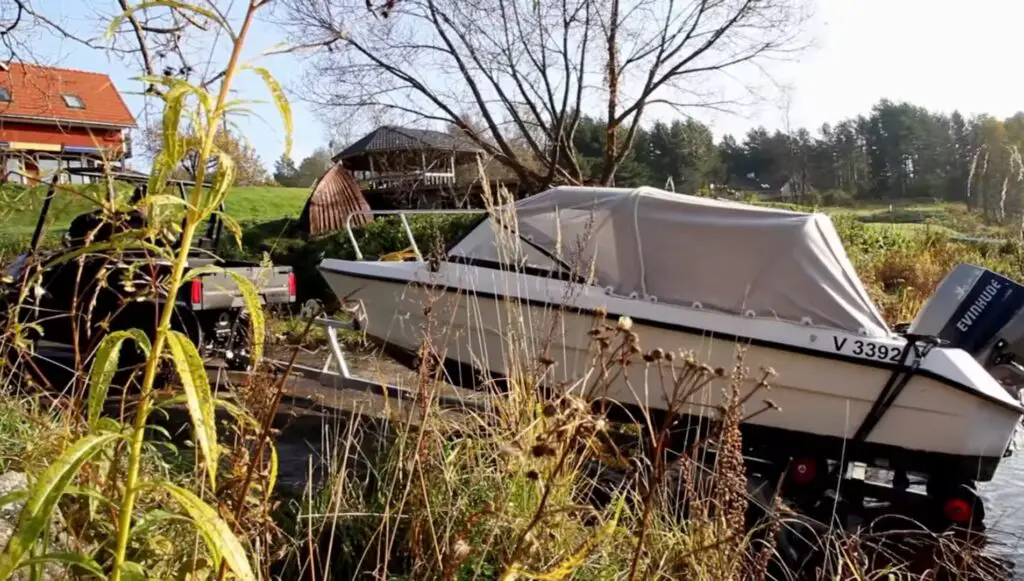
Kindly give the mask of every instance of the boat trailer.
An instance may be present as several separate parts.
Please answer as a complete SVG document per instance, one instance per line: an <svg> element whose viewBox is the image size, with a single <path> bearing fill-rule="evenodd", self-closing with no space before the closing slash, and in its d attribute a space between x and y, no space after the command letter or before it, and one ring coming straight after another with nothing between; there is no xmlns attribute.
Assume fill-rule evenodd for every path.
<svg viewBox="0 0 1024 581"><path fill-rule="evenodd" d="M768 460L759 448L749 445L744 441L744 452L748 477L780 482L779 492L788 505L800 513L823 523L831 523L853 531L884 518L893 517L899 528L906 529L909 521L937 532L954 528L974 533L983 532L985 512L983 502L972 487L964 486L953 489L932 490L925 479L915 478L900 471L884 471L871 468L866 464L835 458L791 456L780 462L778 453ZM414 402L421 394L406 387L359 377L351 371L338 331L359 331L355 321L345 321L319 316L313 322L324 330L328 345L328 357L320 368L294 364L291 371L328 388L360 391L391 399ZM441 408L486 413L494 410L489 394L477 393L468 396L434 395L434 403ZM287 366L287 362L267 361L279 370Z"/></svg>

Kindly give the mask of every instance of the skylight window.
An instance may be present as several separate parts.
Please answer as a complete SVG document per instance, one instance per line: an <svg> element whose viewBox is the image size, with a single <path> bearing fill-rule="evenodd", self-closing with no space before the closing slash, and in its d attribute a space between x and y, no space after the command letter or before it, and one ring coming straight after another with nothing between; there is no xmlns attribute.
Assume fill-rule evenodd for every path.
<svg viewBox="0 0 1024 581"><path fill-rule="evenodd" d="M79 96L72 94L63 94L62 97L64 102L67 107L75 109L85 109L85 104Z"/></svg>
<svg viewBox="0 0 1024 581"><path fill-rule="evenodd" d="M5 87L0 86L0 102L11 102L12 100L11 95L9 90Z"/></svg>

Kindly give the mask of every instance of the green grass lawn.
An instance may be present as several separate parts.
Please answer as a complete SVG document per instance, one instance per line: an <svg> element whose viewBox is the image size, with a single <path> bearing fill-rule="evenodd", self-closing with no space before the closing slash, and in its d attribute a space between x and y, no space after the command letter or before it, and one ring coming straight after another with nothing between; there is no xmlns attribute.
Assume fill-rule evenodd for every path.
<svg viewBox="0 0 1024 581"><path fill-rule="evenodd" d="M896 223L874 222L867 222L866 225L872 229L883 230L895 230L907 234L921 234L927 231L939 233L949 236L959 236L964 234L947 226L933 224L917 223Z"/></svg>
<svg viewBox="0 0 1024 581"><path fill-rule="evenodd" d="M298 218L309 193L309 188L295 188L249 186L232 188L225 203L227 213L240 222L263 222L287 217ZM0 231L0 251L17 252L26 247L34 229L46 192L45 188L38 187L22 191L8 190L0 191L0 221L3 225ZM47 241L59 239L74 217L96 209L97 205L85 195L62 192L54 199L48 216Z"/></svg>
<svg viewBox="0 0 1024 581"><path fill-rule="evenodd" d="M905 232L922 232L929 228L951 235L999 236L998 232L982 224L979 217L968 212L962 204L948 204L922 200L892 205L877 203L847 207L817 206L814 210L832 215L849 214L877 229L896 228ZM307 188L249 186L233 188L226 201L227 212L242 224L271 222L283 218L298 218L309 193ZM22 251L27 246L45 195L45 188L35 188L27 191L0 188L0 255ZM47 243L52 244L58 240L75 216L95 209L96 205L81 194L62 193L54 200L47 229ZM778 204L769 202L762 205L798 209L789 204ZM805 211L811 211L811 207L800 207Z"/></svg>

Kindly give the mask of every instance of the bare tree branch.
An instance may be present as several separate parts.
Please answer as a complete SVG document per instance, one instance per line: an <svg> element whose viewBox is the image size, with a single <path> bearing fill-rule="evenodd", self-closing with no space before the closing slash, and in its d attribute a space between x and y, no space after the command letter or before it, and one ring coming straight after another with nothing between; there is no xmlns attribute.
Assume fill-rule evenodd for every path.
<svg viewBox="0 0 1024 581"><path fill-rule="evenodd" d="M609 184L628 153L649 106L657 104L684 111L689 107L722 108L730 98L712 95L707 86L736 79L733 70L759 74L758 63L799 49L798 37L806 16L802 0L638 0L620 6L620 0L405 0L387 4L387 22L366 14L363 0L279 0L279 19L305 51L313 51L305 98L332 111L365 109L397 111L412 122L456 126L529 185L582 181L584 176L573 140L584 110L603 106L606 111L606 147L601 179ZM475 131L464 122L466 112L482 124Z"/></svg>

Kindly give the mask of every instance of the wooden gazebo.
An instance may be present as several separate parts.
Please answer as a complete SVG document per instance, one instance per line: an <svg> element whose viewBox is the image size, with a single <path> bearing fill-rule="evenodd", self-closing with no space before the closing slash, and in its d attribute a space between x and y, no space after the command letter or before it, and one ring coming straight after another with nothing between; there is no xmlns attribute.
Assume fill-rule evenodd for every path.
<svg viewBox="0 0 1024 581"><path fill-rule="evenodd" d="M467 164L475 164L483 152L477 145L467 138L437 131L407 128L387 125L379 127L355 142L333 157L333 161L343 163L344 167L353 173L363 191L380 190L407 190L419 187L441 187L454 184L456 180L456 167Z"/></svg>

